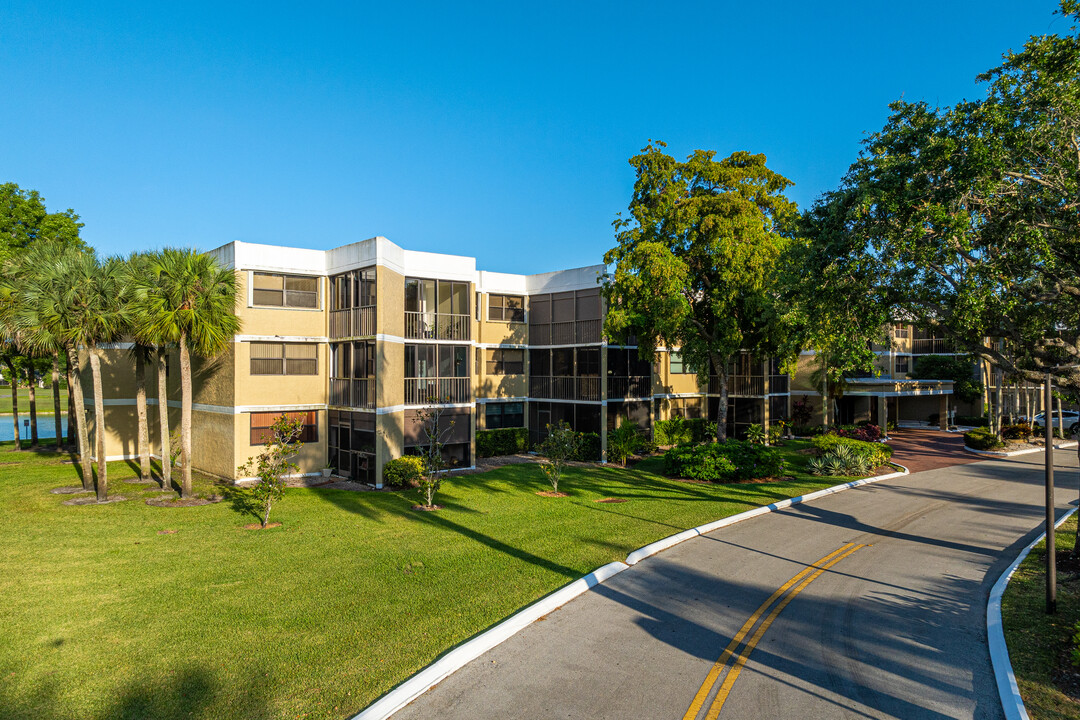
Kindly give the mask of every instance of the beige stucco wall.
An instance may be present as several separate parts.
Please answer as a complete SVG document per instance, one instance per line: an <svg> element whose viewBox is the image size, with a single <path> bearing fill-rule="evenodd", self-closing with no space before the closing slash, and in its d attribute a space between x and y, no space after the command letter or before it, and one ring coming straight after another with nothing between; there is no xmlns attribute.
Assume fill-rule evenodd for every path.
<svg viewBox="0 0 1080 720"><path fill-rule="evenodd" d="M231 443L232 474L218 473L234 479L242 476L235 470L250 458L257 456L263 449L262 445L250 445L251 413L239 413L231 416L230 431L234 439ZM299 467L299 472L303 474L318 473L327 463L328 441L327 411L321 410L317 412L318 438L317 442L307 442L293 460ZM214 423L207 423L207 427L213 427Z"/></svg>
<svg viewBox="0 0 1080 720"><path fill-rule="evenodd" d="M376 266L376 290L377 294L376 313L376 328L378 333L399 337L404 337L404 276L383 266Z"/></svg>
<svg viewBox="0 0 1080 720"><path fill-rule="evenodd" d="M325 405L328 400L329 345L320 342L318 349L318 375L254 375L250 373L251 342L239 342L232 347L235 364L223 365L219 370L224 381L235 381L235 401L226 404L243 406L256 405Z"/></svg>
<svg viewBox="0 0 1080 720"><path fill-rule="evenodd" d="M248 304L249 293L248 284L250 275L248 271L237 271L238 297L236 311L241 323L240 333L244 335L324 337L327 333L328 313L326 312L328 279L324 277L319 279L320 297L320 309L307 309L264 307L253 307Z"/></svg>

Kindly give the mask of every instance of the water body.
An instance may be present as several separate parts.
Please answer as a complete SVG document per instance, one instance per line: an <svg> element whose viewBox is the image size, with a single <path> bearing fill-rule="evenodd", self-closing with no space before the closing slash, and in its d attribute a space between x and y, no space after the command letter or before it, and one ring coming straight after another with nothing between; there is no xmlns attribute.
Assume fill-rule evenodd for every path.
<svg viewBox="0 0 1080 720"><path fill-rule="evenodd" d="M39 415L37 425L39 439L55 439L55 423L52 415ZM14 441L13 417L9 416L0 417L0 441ZM29 422L28 417L20 415L19 422L20 433L22 440L29 440L30 436ZM68 423L66 416L62 418L63 433L66 435Z"/></svg>

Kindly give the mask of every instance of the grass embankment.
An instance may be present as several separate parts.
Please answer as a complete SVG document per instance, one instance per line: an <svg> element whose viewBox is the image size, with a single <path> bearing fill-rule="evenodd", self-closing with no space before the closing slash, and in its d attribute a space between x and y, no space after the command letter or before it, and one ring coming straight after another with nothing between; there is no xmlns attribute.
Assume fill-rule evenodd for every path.
<svg viewBox="0 0 1080 720"><path fill-rule="evenodd" d="M1003 627L1011 661L1028 714L1035 720L1063 720L1080 718L1080 676L1068 661L1074 627L1080 620L1080 566L1064 561L1074 546L1077 520L1075 515L1055 533L1059 561L1057 611L1054 616L1045 613L1045 542L1038 545L1018 568L1004 594L1002 604Z"/></svg>
<svg viewBox="0 0 1080 720"><path fill-rule="evenodd" d="M694 525L841 481L803 474L805 442L785 447L796 476L783 482L721 486L686 483L663 478L661 459L650 459L629 470L597 467L571 468L560 485L570 498L539 498L535 492L549 488L536 465L518 465L446 481L436 500L445 508L436 512L413 512L417 494L291 488L271 515L281 528L255 531L241 529L255 519L234 502L187 508L151 508L142 499L159 494L151 487L122 483L136 471L124 462L110 465L110 489L134 500L105 506L63 506L66 496L49 494L51 487L77 484L76 470L62 456L17 454L0 446L0 718L17 719L348 717L450 648L538 598L640 546ZM199 478L196 492L222 491L205 478ZM627 499L621 504L595 503L608 496Z"/></svg>
<svg viewBox="0 0 1080 720"><path fill-rule="evenodd" d="M38 415L53 414L53 403L52 390L50 386L36 389L36 407ZM12 402L10 386L0 387L0 415L12 413ZM29 407L28 388L20 387L18 391L19 413L28 417ZM60 390L61 406L61 413L67 413L67 388L62 386Z"/></svg>

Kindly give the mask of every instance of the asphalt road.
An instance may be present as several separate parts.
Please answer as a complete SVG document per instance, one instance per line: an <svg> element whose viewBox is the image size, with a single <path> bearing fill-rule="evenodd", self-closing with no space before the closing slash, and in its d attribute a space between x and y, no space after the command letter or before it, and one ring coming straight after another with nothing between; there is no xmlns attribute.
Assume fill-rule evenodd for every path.
<svg viewBox="0 0 1080 720"><path fill-rule="evenodd" d="M676 546L625 571L534 624L454 674L396 714L394 718L806 718L1002 718L986 644L985 605L991 585L1035 532L1042 517L1042 454L1001 461L987 461L932 470L852 490L741 523ZM1057 500L1061 511L1077 496L1076 451L1057 452ZM721 657L733 639L740 640L729 657Z"/></svg>

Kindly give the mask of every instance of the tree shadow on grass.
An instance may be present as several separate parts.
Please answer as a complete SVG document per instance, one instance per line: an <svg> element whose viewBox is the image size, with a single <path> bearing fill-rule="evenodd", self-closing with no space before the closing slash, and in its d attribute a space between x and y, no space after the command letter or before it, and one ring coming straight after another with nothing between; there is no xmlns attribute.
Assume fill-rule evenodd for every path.
<svg viewBox="0 0 1080 720"><path fill-rule="evenodd" d="M262 520L262 508L253 496L249 488L238 486L227 480L219 480L214 483L215 491L223 497L230 505L231 509L243 518L249 516L258 521Z"/></svg>
<svg viewBox="0 0 1080 720"><path fill-rule="evenodd" d="M260 720L271 716L264 688L254 678L242 687L223 687L211 670L192 664L163 678L133 681L109 694L107 704L95 713L80 716L93 720L140 720L144 718L158 720L186 720L218 716L222 710L211 708L214 700L226 694L243 699L229 704L244 708L241 717ZM17 674L11 671L0 682L0 716L8 720L65 720L74 716L55 679L37 683L29 693L21 693L9 678ZM251 673L250 678L262 677L262 673Z"/></svg>

